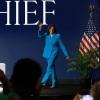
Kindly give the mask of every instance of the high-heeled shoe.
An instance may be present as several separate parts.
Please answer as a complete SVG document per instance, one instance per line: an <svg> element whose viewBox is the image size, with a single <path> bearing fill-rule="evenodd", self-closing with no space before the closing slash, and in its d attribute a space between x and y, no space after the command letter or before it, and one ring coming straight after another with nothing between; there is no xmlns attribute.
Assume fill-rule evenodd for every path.
<svg viewBox="0 0 100 100"><path fill-rule="evenodd" d="M46 86L46 83L41 83L41 86L44 86L42 87Z"/></svg>
<svg viewBox="0 0 100 100"><path fill-rule="evenodd" d="M54 84L49 87L51 88L55 88L55 84Z"/></svg>

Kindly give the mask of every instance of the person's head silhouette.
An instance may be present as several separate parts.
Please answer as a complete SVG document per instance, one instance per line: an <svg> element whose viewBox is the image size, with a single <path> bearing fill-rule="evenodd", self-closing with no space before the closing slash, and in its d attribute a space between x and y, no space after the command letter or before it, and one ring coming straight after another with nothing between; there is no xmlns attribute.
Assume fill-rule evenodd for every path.
<svg viewBox="0 0 100 100"><path fill-rule="evenodd" d="M15 89L15 90L21 97L26 99L27 100L28 97L30 97L30 95L34 95L36 91L36 86L39 80L41 73L41 68L39 64L38 62L37 64L37 62L33 60L28 58L23 58L25 59L21 59L17 61L14 67L12 76L11 77L11 81Z"/></svg>

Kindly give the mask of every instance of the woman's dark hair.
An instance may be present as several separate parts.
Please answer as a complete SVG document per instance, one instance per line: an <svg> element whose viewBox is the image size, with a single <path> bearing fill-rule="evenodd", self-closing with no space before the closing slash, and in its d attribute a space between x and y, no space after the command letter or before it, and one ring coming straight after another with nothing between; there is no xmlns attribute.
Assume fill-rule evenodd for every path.
<svg viewBox="0 0 100 100"><path fill-rule="evenodd" d="M56 33L57 32L56 27L54 24L52 24L48 26L48 30L47 30L49 34L49 31L52 26L54 28L53 33Z"/></svg>

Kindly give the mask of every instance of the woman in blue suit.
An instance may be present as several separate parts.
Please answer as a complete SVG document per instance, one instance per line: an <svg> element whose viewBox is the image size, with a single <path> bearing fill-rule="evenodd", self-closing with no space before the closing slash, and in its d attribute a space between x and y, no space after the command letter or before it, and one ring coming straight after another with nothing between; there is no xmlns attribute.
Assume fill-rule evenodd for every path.
<svg viewBox="0 0 100 100"><path fill-rule="evenodd" d="M48 79L52 79L51 80L52 83L51 88L54 88L56 84L55 70L54 63L55 60L58 53L58 49L60 45L61 50L62 50L65 57L66 58L68 59L68 53L61 39L61 35L60 34L56 32L56 29L54 25L50 25L48 28L48 32L44 33L41 32L42 28L42 24L40 21L38 24L39 27L38 34L39 39L40 38L45 37L45 44L44 48L43 57L46 58L48 66L47 64L47 67L46 72L43 77L41 82L43 86L44 85L45 86L48 80Z"/></svg>

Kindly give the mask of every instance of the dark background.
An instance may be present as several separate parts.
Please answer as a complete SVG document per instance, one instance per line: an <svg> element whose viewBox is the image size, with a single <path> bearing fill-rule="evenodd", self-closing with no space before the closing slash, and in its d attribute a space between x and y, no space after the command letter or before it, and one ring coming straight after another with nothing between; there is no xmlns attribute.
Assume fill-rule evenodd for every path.
<svg viewBox="0 0 100 100"><path fill-rule="evenodd" d="M10 25L12 26L7 26L3 25L6 23L6 15L0 14L0 62L6 64L6 70L8 78L10 78L15 62L21 58L31 58L37 60L40 64L41 62L41 66L43 69L43 73L46 67L46 63L44 59L42 57L43 48L44 44L44 40L42 39L38 39L37 34L38 27L36 26L24 26L22 25L18 26ZM55 9L56 14L54 17L52 14L48 14L47 17L47 22L48 24L52 24L52 23L56 24L57 30L58 32L62 34L62 39L70 56L75 52L77 51L79 47L79 43L84 32L84 30L87 24L89 16L89 5L90 1L88 0L55 0L56 4L57 5L54 5L51 3L48 4L46 9L52 11L52 9ZM65 79L78 79L79 77L78 73L74 72L66 72L67 64L67 62L64 57L62 51L61 53L61 49L58 58L56 62L56 70L58 79L62 80ZM39 18L41 21L42 17L42 4L41 0L37 0L38 4L36 8L37 10L37 16L35 16L31 14L30 17L30 21L32 22L36 22ZM99 7L100 9L100 4L99 0L96 0L95 3L91 0L94 4L95 6L95 23L98 30L99 30L100 22L99 17L100 19L100 12ZM15 22L15 5L13 0L12 0L11 7L11 23L14 24ZM20 5L20 23L23 24L24 22L24 4L21 0ZM3 1L5 0L0 0L0 11L6 11L6 3ZM34 5L30 5L30 11L34 11L35 7Z"/></svg>

